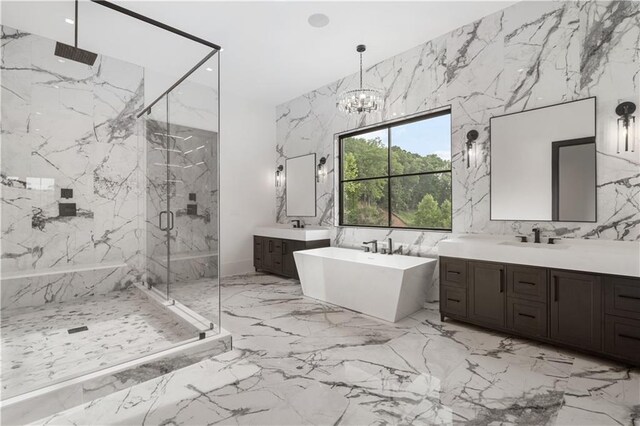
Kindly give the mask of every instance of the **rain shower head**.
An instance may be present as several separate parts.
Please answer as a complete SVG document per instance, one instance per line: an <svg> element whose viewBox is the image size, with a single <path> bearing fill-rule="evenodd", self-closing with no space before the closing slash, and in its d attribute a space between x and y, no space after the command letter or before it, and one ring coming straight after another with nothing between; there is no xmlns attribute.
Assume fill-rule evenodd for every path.
<svg viewBox="0 0 640 426"><path fill-rule="evenodd" d="M95 62L97 58L97 54L92 52L69 45L57 41L55 51L55 55L64 58L74 61L86 64L92 66Z"/></svg>
<svg viewBox="0 0 640 426"><path fill-rule="evenodd" d="M59 42L56 42L55 55L60 57L78 62L91 66L94 64L97 58L97 54L83 49L78 48L78 0L75 0L75 13L74 28L75 32L74 39L74 46Z"/></svg>

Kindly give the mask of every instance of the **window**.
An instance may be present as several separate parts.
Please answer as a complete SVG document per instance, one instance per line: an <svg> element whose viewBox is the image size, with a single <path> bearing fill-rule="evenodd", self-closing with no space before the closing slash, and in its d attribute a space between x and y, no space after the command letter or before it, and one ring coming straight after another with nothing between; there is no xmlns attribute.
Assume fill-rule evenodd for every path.
<svg viewBox="0 0 640 426"><path fill-rule="evenodd" d="M443 230L451 230L452 215L451 190L451 126L450 111L445 111L341 136L339 140L340 157L339 212L339 225L396 228Z"/></svg>

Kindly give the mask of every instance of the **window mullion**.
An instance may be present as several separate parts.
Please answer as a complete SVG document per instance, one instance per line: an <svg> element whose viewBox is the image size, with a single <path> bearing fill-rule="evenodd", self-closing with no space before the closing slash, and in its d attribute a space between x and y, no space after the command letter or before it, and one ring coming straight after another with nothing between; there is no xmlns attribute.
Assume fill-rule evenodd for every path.
<svg viewBox="0 0 640 426"><path fill-rule="evenodd" d="M392 219L391 206L391 173L392 175L391 168L391 149L392 145L391 132L391 126L387 127L388 137L388 168L387 172L388 198L388 226L391 227L392 223L391 217Z"/></svg>

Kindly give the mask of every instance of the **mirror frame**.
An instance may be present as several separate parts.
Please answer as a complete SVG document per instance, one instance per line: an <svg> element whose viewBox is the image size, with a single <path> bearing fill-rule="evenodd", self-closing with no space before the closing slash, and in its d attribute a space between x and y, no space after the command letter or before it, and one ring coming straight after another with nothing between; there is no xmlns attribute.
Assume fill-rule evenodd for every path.
<svg viewBox="0 0 640 426"><path fill-rule="evenodd" d="M317 168L316 153L310 153L292 157L286 158L285 163L285 185L284 185L286 201L285 203L286 213L286 217L317 217ZM314 183L313 187L314 193L314 209L313 207L314 215L289 215L289 199L288 195L289 175L289 171L288 162L295 159L305 157L307 156L313 156L313 163Z"/></svg>
<svg viewBox="0 0 640 426"><path fill-rule="evenodd" d="M564 223L597 223L598 219L598 199L597 195L598 185L597 154L597 137L598 133L597 110L597 96L589 96L589 97L572 100L514 112L494 116L490 117L489 134L490 135L489 146L489 221L502 222L508 221L515 222L541 222ZM492 120L498 118L554 107L582 101L590 100L592 99L594 103L594 135L584 138L593 138L596 152L596 158L594 166L594 170L596 183L594 190L596 194L595 197L595 211L594 220L584 221L579 220L565 221L561 221L550 219L520 219L516 218L506 219L493 219L493 194L492 176L493 160L493 148L491 136ZM549 189L552 193L552 204L553 202L553 187ZM553 172L553 164L552 166L552 174Z"/></svg>

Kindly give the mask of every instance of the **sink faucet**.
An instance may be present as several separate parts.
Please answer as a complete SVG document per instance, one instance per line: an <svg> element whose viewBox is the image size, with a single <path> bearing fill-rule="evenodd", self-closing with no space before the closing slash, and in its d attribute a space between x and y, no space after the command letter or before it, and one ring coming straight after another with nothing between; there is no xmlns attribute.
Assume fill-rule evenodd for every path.
<svg viewBox="0 0 640 426"><path fill-rule="evenodd" d="M393 255L393 241L390 237L388 240L388 255Z"/></svg>
<svg viewBox="0 0 640 426"><path fill-rule="evenodd" d="M378 251L378 242L377 240L373 240L368 242L363 242L363 244L372 244L372 251L373 253L377 253Z"/></svg>
<svg viewBox="0 0 640 426"><path fill-rule="evenodd" d="M534 243L540 243L540 235L541 231L540 228L533 228L532 230L534 233Z"/></svg>

